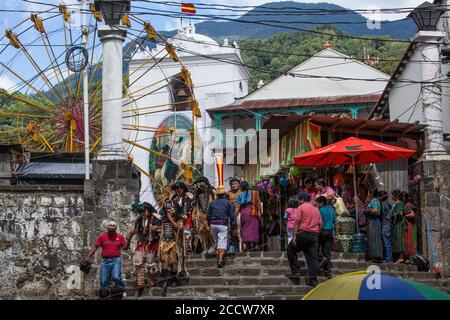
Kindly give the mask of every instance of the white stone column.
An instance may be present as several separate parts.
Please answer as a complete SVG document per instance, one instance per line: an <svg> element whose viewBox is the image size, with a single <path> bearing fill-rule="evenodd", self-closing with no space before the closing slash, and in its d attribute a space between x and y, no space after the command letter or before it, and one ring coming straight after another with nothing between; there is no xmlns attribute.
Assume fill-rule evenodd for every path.
<svg viewBox="0 0 450 320"><path fill-rule="evenodd" d="M98 156L98 160L115 160L128 159L122 147L122 130L123 82L123 43L126 38L126 30L119 29L119 27L99 26L99 38L103 45L102 50L102 148Z"/></svg>
<svg viewBox="0 0 450 320"><path fill-rule="evenodd" d="M421 63L422 98L422 110L423 124L427 125L425 132L425 149L423 154L423 158L429 160L439 160L447 157L443 144L444 140L442 115L443 111L442 105L441 86L440 82L442 79L441 66L440 59L441 61L439 43L445 35L442 31L419 31L416 35L413 41L424 42L428 43L418 43L418 50L424 63Z"/></svg>

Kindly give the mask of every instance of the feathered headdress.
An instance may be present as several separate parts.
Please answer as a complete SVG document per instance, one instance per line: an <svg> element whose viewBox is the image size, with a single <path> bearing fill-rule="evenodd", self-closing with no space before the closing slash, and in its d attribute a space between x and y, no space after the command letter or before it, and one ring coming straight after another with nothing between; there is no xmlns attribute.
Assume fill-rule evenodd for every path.
<svg viewBox="0 0 450 320"><path fill-rule="evenodd" d="M192 186L193 190L197 193L201 193L202 191L202 187L205 186L206 186L209 190L211 186L209 180L205 177L201 177L195 181Z"/></svg>

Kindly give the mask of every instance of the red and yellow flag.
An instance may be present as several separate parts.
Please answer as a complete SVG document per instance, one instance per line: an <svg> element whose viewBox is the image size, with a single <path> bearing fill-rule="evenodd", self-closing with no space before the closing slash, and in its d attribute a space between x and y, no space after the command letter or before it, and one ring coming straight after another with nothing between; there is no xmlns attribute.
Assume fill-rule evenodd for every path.
<svg viewBox="0 0 450 320"><path fill-rule="evenodd" d="M196 9L194 5L190 3L182 3L181 6L181 10L183 13L196 14Z"/></svg>
<svg viewBox="0 0 450 320"><path fill-rule="evenodd" d="M218 179L218 186L224 186L224 159L222 154L217 154L215 155L216 159L216 168Z"/></svg>

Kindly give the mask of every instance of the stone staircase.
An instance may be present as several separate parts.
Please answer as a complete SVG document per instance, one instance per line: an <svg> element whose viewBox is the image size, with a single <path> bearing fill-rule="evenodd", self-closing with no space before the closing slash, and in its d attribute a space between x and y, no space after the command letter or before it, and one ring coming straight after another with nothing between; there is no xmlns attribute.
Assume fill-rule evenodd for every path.
<svg viewBox="0 0 450 320"><path fill-rule="evenodd" d="M163 290L158 287L144 289L142 296L138 298L134 285L133 264L124 264L123 269L128 289L127 294L127 299L156 300L160 299L183 300L209 300L222 299L231 300L244 299L259 300L274 299L288 300L293 299L297 300L304 296L312 288L305 284L306 267L303 254L299 253L299 259L303 269L301 276L289 276L290 271L287 257L285 252L251 252L247 253L238 253L233 257L228 257L226 266L222 269L217 269L215 257L193 254L186 262L190 276L187 285L167 289L167 295L163 297ZM381 271L394 276L425 283L438 288L450 294L450 284L448 279L436 279L432 272L418 272L415 266L411 265L388 263L390 264L375 264L380 267ZM365 270L373 264L366 262L364 254L344 253L333 253L333 276L354 271ZM322 282L327 279L321 275L318 280Z"/></svg>

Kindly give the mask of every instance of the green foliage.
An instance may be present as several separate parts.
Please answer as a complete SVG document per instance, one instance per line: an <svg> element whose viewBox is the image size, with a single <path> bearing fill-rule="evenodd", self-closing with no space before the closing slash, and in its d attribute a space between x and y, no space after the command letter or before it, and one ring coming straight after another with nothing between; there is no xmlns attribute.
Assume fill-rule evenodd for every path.
<svg viewBox="0 0 450 320"><path fill-rule="evenodd" d="M250 81L250 91L254 91L259 81L268 82L299 64L318 52L323 49L323 45L328 41L332 43L333 49L360 60L364 60L364 52L371 57L377 57L381 60L376 68L390 75L394 71L406 48L407 44L405 43L378 41L369 41L301 32L295 33L286 33L278 34L267 39L243 40L240 42L241 52L244 63L248 68L253 77ZM335 29L321 27L319 30L339 35L344 33ZM376 39L389 39L389 37L379 37ZM394 60L392 61L382 61L384 60Z"/></svg>
<svg viewBox="0 0 450 320"><path fill-rule="evenodd" d="M368 41L339 37L331 35L323 35L306 32L297 32L293 33L281 33L265 39L249 39L240 41L241 52L243 60L253 77L250 81L250 91L254 91L260 79L267 83L322 50L326 40L332 43L334 49L354 58L362 60L365 52L371 57L375 56L382 60L376 67L387 74L392 74L407 45L406 43L378 41L380 40ZM0 91L0 111L11 113L43 114L43 112L24 103L11 98ZM0 131L22 128L31 121L41 122L42 119L25 118L0 115ZM93 81L88 89L92 94L101 78L101 68L97 68L93 77ZM24 95L20 93L14 93L45 106L47 101L36 95ZM14 133L0 135L0 141L17 141L18 135L15 131ZM345 33L330 27L319 27L318 30L337 35ZM101 100L102 90L98 90L95 101ZM71 75L71 82L74 90L75 76ZM45 93L51 99L53 98L50 93ZM385 36L376 39L390 39ZM124 74L128 72L125 67ZM129 77L125 76L127 82Z"/></svg>

